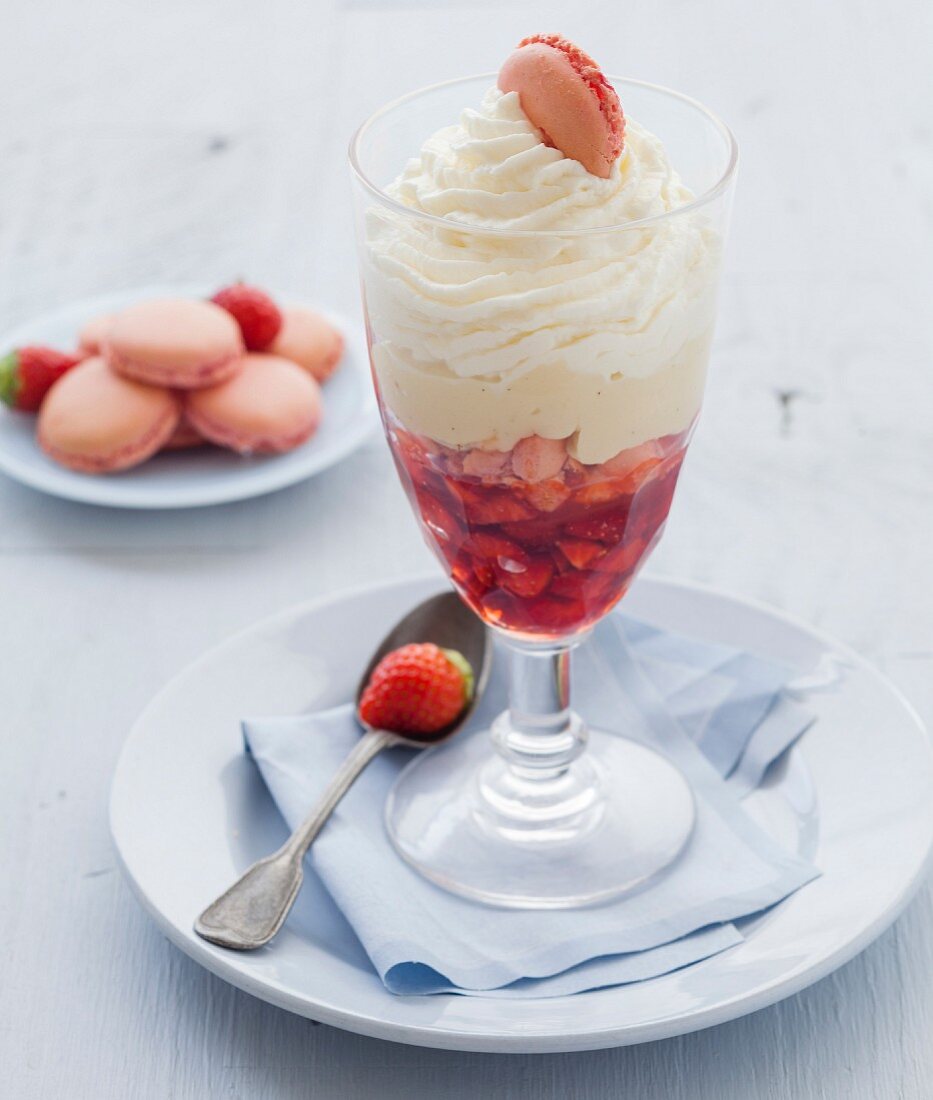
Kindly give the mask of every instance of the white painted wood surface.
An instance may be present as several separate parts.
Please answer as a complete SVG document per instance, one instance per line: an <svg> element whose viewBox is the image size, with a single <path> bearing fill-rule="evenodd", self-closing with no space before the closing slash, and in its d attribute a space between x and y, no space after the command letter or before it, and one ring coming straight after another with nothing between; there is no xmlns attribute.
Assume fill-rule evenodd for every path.
<svg viewBox="0 0 933 1100"><path fill-rule="evenodd" d="M671 524L653 567L771 602L834 633L880 664L929 719L933 716L931 350L933 98L930 7L922 1L736 0L573 5L313 0L88 0L81 4L3 2L0 86L0 325L5 328L59 303L123 286L170 280L220 281L242 273L351 312L358 308L343 148L354 125L382 101L419 84L494 67L509 45L532 30L562 29L616 71L683 88L718 109L739 134L744 156L711 391ZM13 1098L478 1097L926 1100L933 1095L933 892L928 885L897 925L842 971L781 1005L707 1032L640 1048L578 1055L503 1057L425 1051L364 1039L293 1017L223 985L173 949L150 925L117 873L105 823L109 777L129 723L166 678L224 635L290 603L369 578L402 576L429 564L380 441L321 478L264 500L190 513L128 514L63 503L0 479L0 1094Z"/></svg>

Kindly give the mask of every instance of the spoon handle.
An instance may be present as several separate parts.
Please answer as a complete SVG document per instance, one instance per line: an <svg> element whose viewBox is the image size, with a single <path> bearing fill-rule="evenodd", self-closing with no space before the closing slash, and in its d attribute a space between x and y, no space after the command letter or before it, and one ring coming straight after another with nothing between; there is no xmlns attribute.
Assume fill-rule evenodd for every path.
<svg viewBox="0 0 933 1100"><path fill-rule="evenodd" d="M303 857L335 807L363 770L382 749L398 740L395 735L386 731L368 730L345 759L314 807L278 851L256 862L197 918L193 927L199 936L218 945L239 950L252 950L269 942L280 929L299 891L303 877Z"/></svg>

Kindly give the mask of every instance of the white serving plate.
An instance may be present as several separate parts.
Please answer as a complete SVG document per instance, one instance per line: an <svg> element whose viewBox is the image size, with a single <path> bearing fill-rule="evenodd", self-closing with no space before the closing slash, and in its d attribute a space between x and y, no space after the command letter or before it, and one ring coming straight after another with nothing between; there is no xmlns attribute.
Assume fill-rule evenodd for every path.
<svg viewBox="0 0 933 1100"><path fill-rule="evenodd" d="M406 609L443 585L439 578L421 578L364 588L293 608L244 631L206 654L170 682L136 722L122 753L112 786L111 829L120 858L139 899L165 934L192 958L241 989L304 1016L371 1036L413 1044L474 1051L549 1052L591 1049L643 1042L704 1028L765 1007L827 975L869 944L903 909L922 877L933 842L933 752L918 717L890 682L845 646L770 609L692 585L653 578L639 580L625 601L626 610L656 624L752 650L799 668L816 686L806 697L819 720L746 804L764 827L817 862L824 874L763 917L745 922L746 942L709 960L649 981L562 998L517 1000L459 996L397 997L386 992L349 927L311 874L288 923L272 945L253 953L230 952L201 941L191 929L194 916L253 860L281 843L286 829L253 766L243 755L238 719L245 714L288 714L347 700L374 643Z"/></svg>
<svg viewBox="0 0 933 1100"><path fill-rule="evenodd" d="M245 457L212 446L160 454L137 467L116 474L92 475L70 471L46 457L35 442L35 417L0 408L0 471L28 486L56 496L92 504L135 509L189 508L246 499L281 489L319 473L346 457L363 443L378 423L365 343L357 328L324 309L344 334L347 348L339 370L323 385L324 415L320 427L311 440L285 455ZM140 299L167 296L208 296L204 287L153 286L76 302L17 327L0 337L0 352L31 343L48 344L65 351L76 347L79 328L92 317L116 311Z"/></svg>

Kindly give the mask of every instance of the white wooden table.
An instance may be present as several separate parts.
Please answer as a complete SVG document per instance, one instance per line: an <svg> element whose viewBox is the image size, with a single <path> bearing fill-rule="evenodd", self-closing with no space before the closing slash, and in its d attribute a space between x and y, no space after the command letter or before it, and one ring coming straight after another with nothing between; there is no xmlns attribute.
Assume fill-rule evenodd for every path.
<svg viewBox="0 0 933 1100"><path fill-rule="evenodd" d="M928 718L933 717L930 317L933 157L930 23L924 0L855 5L842 0L592 3L586 16L538 4L304 0L93 0L80 4L5 3L0 81L0 324L5 328L74 298L152 281L223 281L241 273L353 313L358 308L344 151L351 128L379 103L418 84L493 67L523 33L560 28L614 70L685 89L719 110L738 132L744 157L708 407L655 568L768 601L837 634L883 667ZM109 779L120 745L136 713L171 674L227 634L293 602L364 580L405 575L429 564L380 440L322 478L263 500L188 513L130 514L67 504L0 480L0 1094L14 1098L481 1097L925 1100L933 1095L933 893L928 886L894 928L841 972L778 1006L714 1030L644 1047L580 1055L501 1057L427 1051L364 1039L293 1017L224 985L167 944L138 908L116 869L105 820Z"/></svg>

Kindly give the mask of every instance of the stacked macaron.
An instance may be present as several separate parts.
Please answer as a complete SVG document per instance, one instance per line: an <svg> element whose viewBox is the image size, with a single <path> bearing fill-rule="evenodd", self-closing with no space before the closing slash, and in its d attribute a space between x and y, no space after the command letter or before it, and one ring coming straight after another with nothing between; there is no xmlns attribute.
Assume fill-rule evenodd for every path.
<svg viewBox="0 0 933 1100"><path fill-rule="evenodd" d="M301 445L316 432L322 413L321 384L334 372L343 352L343 337L324 317L307 307L280 308L262 291L240 284L219 292L211 301L172 297L140 302L114 315L92 318L80 333L78 354L71 357L43 348L22 348L0 361L0 397L13 407L38 412L37 439L45 453L64 466L86 473L109 473L138 465L156 453L212 443L245 454L281 453Z"/></svg>

